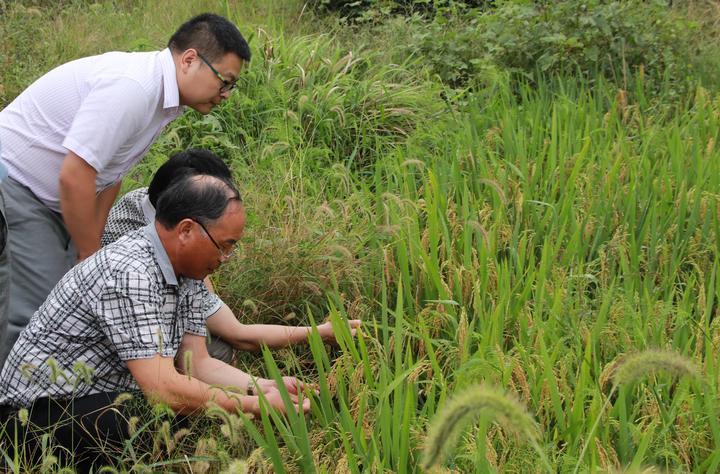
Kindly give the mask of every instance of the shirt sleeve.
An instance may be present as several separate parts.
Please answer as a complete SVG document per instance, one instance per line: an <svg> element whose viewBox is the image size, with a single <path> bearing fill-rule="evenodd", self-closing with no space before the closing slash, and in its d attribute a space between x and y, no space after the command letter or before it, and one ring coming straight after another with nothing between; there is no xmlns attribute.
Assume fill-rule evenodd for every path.
<svg viewBox="0 0 720 474"><path fill-rule="evenodd" d="M133 137L141 128L147 115L149 97L141 85L132 79L115 77L100 79L81 103L62 146L78 155L99 173L110 163L117 151Z"/></svg>
<svg viewBox="0 0 720 474"><path fill-rule="evenodd" d="M196 287L192 293L190 305L190 313L188 317L188 323L186 326L186 332L197 335L205 336L207 332L206 327L206 320L221 308L223 303L221 299L216 294L209 292L206 286L201 282L195 282Z"/></svg>
<svg viewBox="0 0 720 474"><path fill-rule="evenodd" d="M175 351L170 341L163 341L163 326L164 322L159 290L146 274L133 272L124 272L115 276L114 281L108 281L103 293L97 301L95 309L103 332L115 349L121 360L127 360L149 358L159 354L164 357L171 357L175 355Z"/></svg>

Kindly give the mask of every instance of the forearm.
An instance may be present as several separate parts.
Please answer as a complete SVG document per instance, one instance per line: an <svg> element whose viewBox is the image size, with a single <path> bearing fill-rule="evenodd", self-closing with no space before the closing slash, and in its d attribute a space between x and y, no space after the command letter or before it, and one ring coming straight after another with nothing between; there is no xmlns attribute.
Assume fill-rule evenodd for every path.
<svg viewBox="0 0 720 474"><path fill-rule="evenodd" d="M140 388L148 399L166 403L175 411L179 413L188 414L202 410L207 406L208 402L213 402L229 411L238 410L256 412L259 399L241 394L234 394L215 387L189 374L182 374L175 369L176 362L171 358L165 358L158 355L152 358L127 361L128 367Z"/></svg>
<svg viewBox="0 0 720 474"><path fill-rule="evenodd" d="M192 411L205 405L211 399L228 411L237 410L258 414L260 400L254 396L229 394L222 391L222 386L229 387L238 387L242 390L255 387L250 375L210 357L207 352L204 337L187 333L183 336L179 350L174 359L155 357L161 366L155 366L153 361L133 362L129 367L141 387L140 379L146 380L150 378L149 385L158 386L157 381L147 375L154 374L157 367L163 368L163 380L170 380L171 389L166 391L166 397L182 412ZM283 412L289 408L274 381L258 379L257 386L270 406ZM283 377L283 384L288 391L292 404L292 409L306 412L310 410L310 400L299 395L299 391L305 388L304 384L293 377ZM191 398L185 398L186 390ZM179 370L185 375L179 375Z"/></svg>
<svg viewBox="0 0 720 474"><path fill-rule="evenodd" d="M60 206L64 222L77 251L79 259L83 259L96 251L100 246L101 229L99 228L97 220L98 210L98 203L96 199L96 171L74 153L68 153L61 169L59 180L60 196Z"/></svg>
<svg viewBox="0 0 720 474"><path fill-rule="evenodd" d="M249 374L243 371L211 357L206 357L196 361L190 360L190 365L189 369L181 370L187 372L194 377L210 385L214 385L226 387L235 387L245 393L253 377ZM183 363L187 362L187 358Z"/></svg>
<svg viewBox="0 0 720 474"><path fill-rule="evenodd" d="M169 405L176 413L185 414L195 413L206 408L209 402L214 402L227 411L234 411L241 410L245 412L254 412L258 404L257 397L231 393L215 387L199 379L178 374L166 378L165 382L157 390L146 393L147 398L157 399Z"/></svg>
<svg viewBox="0 0 720 474"><path fill-rule="evenodd" d="M306 343L312 330L312 326L290 326L259 324L245 325L240 323L227 305L223 305L220 309L207 320L207 326L211 334L224 340L239 350L256 351L260 350L263 344L271 348L279 348L298 343ZM324 342L331 344L337 344L336 337L331 322L326 322L317 326L318 334ZM347 321L350 334L354 335L362 322L356 319Z"/></svg>
<svg viewBox="0 0 720 474"><path fill-rule="evenodd" d="M93 253L100 248L100 235L97 224L96 217L96 206L94 188L89 193L87 189L78 188L70 189L61 187L61 208L64 222L72 240L74 242L78 255L80 259L85 258Z"/></svg>
<svg viewBox="0 0 720 474"><path fill-rule="evenodd" d="M271 348L279 348L294 344L302 343L306 343L311 330L311 326L289 326L258 324L242 325L242 330L230 342L237 348L242 350L255 351L260 350L263 344Z"/></svg>
<svg viewBox="0 0 720 474"><path fill-rule="evenodd" d="M264 343L272 348L277 348L300 342L305 342L310 331L311 327L291 327L276 325L266 325L262 324L246 325L240 323L227 305L224 305L206 321L210 333L224 340L239 350L252 351L259 351Z"/></svg>

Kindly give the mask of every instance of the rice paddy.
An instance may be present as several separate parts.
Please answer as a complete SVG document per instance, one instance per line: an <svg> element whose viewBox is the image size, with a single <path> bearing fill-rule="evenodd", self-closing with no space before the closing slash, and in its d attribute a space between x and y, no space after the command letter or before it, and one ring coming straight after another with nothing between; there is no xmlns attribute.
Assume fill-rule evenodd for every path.
<svg viewBox="0 0 720 474"><path fill-rule="evenodd" d="M457 97L423 67L422 57L395 62L392 35L353 34L303 8L302 2L193 1L175 9L164 1L66 2L61 12L51 5L0 2L0 61L7 66L0 74L2 105L53 64L109 49L158 49L174 26L194 13L212 10L232 18L250 40L254 58L231 99L209 117L188 113L169 127L144 160L125 181L125 191L147 183L154 169L170 154L190 146L208 147L231 163L249 213L241 255L212 277L218 291L243 321L294 324L332 322L340 336L338 348L327 347L316 332L307 346L240 356L241 368L270 377L292 374L319 385L308 417L265 410L256 420L213 408L188 431L177 434L159 419L134 423L155 442L118 453L116 471L150 472L510 472L717 472L720 468L719 344L720 258L720 92L699 80L682 98L652 93L641 74L625 84L564 74L523 82L501 73ZM21 459L9 460L11 472L62 470L50 457L44 466L26 466ZM343 321L362 318L362 330L353 338ZM23 43L36 32L42 44Z"/></svg>

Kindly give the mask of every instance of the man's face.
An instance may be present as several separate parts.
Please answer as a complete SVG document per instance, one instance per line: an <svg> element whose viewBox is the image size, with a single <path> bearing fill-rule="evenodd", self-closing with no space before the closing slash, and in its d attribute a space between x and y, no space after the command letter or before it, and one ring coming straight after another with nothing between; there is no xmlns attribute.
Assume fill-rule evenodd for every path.
<svg viewBox="0 0 720 474"><path fill-rule="evenodd" d="M186 105L203 114L207 114L217 105L228 98L232 92L231 90L221 91L230 83L234 83L238 78L244 62L234 53L228 53L218 60L212 61L193 49L188 49L179 58L180 63L177 72L177 78L181 105Z"/></svg>
<svg viewBox="0 0 720 474"><path fill-rule="evenodd" d="M214 272L223 262L232 257L237 243L243 235L245 223L245 213L243 204L238 201L230 201L223 215L213 224L205 226L198 222L194 222L188 240L180 258L182 259L182 272L183 276L199 280Z"/></svg>

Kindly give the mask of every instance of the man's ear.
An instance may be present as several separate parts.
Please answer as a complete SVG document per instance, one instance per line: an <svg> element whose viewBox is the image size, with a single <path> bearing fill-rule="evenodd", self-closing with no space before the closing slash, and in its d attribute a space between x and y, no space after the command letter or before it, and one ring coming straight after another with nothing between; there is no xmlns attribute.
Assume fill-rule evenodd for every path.
<svg viewBox="0 0 720 474"><path fill-rule="evenodd" d="M178 223L175 228L175 232L179 242L184 244L189 242L193 237L192 235L195 224L191 219L184 219Z"/></svg>
<svg viewBox="0 0 720 474"><path fill-rule="evenodd" d="M187 72L192 65L192 63L198 59L197 51L192 48L186 50L179 56L179 60L180 70L185 73Z"/></svg>

